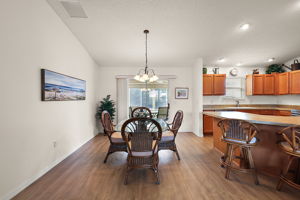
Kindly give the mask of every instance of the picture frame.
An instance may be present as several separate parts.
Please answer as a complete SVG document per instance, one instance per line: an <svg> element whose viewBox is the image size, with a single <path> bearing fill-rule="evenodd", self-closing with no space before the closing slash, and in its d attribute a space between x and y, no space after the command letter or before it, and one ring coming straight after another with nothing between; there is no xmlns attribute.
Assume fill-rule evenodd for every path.
<svg viewBox="0 0 300 200"><path fill-rule="evenodd" d="M188 99L189 93L189 88L181 87L176 87L175 90L175 99Z"/></svg>
<svg viewBox="0 0 300 200"><path fill-rule="evenodd" d="M44 101L70 101L85 100L86 98L86 81L81 79L66 75L60 73L45 69L41 69L41 100Z"/></svg>

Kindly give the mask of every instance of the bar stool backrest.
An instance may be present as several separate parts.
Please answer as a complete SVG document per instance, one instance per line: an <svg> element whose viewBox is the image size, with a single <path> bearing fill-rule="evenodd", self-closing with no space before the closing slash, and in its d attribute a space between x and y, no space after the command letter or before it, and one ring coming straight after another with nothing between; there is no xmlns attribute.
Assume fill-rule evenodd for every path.
<svg viewBox="0 0 300 200"><path fill-rule="evenodd" d="M232 139L237 140L248 143L256 136L259 131L259 129L253 124L247 121L242 120L230 119L224 119L219 122L218 125L221 128L224 140L225 139Z"/></svg>
<svg viewBox="0 0 300 200"><path fill-rule="evenodd" d="M281 135L282 135L283 139L290 145L294 152L299 151L300 149L300 126L291 126L286 128L285 128L278 133Z"/></svg>

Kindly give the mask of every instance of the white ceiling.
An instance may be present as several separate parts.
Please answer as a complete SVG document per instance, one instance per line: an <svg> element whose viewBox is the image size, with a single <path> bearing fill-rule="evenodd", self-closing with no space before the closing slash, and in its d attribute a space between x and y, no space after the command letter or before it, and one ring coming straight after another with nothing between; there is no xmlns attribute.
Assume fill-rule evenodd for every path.
<svg viewBox="0 0 300 200"><path fill-rule="evenodd" d="M100 66L144 66L144 29L149 29L149 60L151 67L170 66L189 66L199 57L203 57L205 65L222 66L232 66L241 61L246 66L257 67L267 65L266 60L275 56L275 62L284 62L300 55L300 0L80 0L81 4L88 18L70 18L58 0L47 0L56 12L86 48L91 55ZM244 23L252 25L248 31L242 31L238 28ZM225 57L227 62L221 63L216 62L220 57Z"/></svg>

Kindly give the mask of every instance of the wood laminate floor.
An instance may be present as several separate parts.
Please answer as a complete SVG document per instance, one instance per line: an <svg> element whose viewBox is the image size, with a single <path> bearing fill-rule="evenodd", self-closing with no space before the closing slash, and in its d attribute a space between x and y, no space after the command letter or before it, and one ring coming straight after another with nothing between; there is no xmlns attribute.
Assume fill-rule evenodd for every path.
<svg viewBox="0 0 300 200"><path fill-rule="evenodd" d="M191 133L179 133L177 140L178 149L181 156L181 161L178 161L174 153L170 151L159 151L160 161L159 167L161 179L161 185L155 185L155 177L153 171L149 170L136 170L130 173L128 186L123 184L126 160L126 153L115 153L110 156L106 164L102 163L108 147L108 139L103 136L97 136L82 147L34 183L16 196L13 200L49 200L53 199L70 200L95 200L110 199L114 200L127 199L186 199L215 199L219 200L228 199L232 200L237 199L251 200L256 199L260 200L265 199L275 200L300 199L300 192L289 187L285 186L281 192L275 190L277 179L275 178L259 175L260 185L255 186L251 175L232 172L230 181L224 178L224 169L219 167L219 159L220 155L217 151L213 149L212 137L208 137L200 138Z"/></svg>

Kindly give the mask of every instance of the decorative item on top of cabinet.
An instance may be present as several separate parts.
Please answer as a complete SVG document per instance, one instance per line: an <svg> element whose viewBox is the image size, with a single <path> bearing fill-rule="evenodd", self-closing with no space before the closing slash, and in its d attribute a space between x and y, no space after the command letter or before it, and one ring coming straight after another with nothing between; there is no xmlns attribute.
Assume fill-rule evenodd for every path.
<svg viewBox="0 0 300 200"><path fill-rule="evenodd" d="M227 74L207 74L203 75L203 94L204 96L215 95L225 95L226 75Z"/></svg>
<svg viewBox="0 0 300 200"><path fill-rule="evenodd" d="M289 75L290 79L290 94L300 94L300 70L296 70L298 71L293 71L289 72L290 76Z"/></svg>
<svg viewBox="0 0 300 200"><path fill-rule="evenodd" d="M259 74L259 69L253 69L253 74Z"/></svg>

